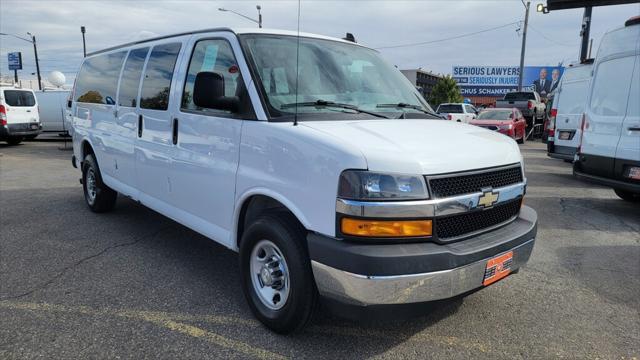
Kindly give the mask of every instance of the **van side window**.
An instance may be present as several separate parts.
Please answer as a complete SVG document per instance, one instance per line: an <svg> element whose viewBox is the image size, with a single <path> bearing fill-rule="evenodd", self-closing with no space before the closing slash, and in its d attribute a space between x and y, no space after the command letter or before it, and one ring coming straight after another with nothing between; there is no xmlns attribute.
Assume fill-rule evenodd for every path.
<svg viewBox="0 0 640 360"><path fill-rule="evenodd" d="M125 64L120 83L120 87L118 97L118 106L136 107L137 96L143 68L148 53L149 47L145 48L131 50Z"/></svg>
<svg viewBox="0 0 640 360"><path fill-rule="evenodd" d="M140 107L145 109L162 110L167 110L171 83L176 62L181 47L181 43L171 43L154 46L149 58L145 72L143 83L140 95Z"/></svg>
<svg viewBox="0 0 640 360"><path fill-rule="evenodd" d="M74 96L77 102L115 105L115 101L118 81L126 52L121 52L98 55L88 59L84 62L77 78Z"/></svg>
<svg viewBox="0 0 640 360"><path fill-rule="evenodd" d="M203 72L214 72L223 76L224 80L225 96L239 96L238 91L242 88L241 84L242 80L238 65L230 45L226 40L217 39L213 40L200 40L195 46L190 62L182 98L181 108L185 110L218 113L230 113L229 111L216 109L206 109L200 108L193 103L193 93L195 80L198 73Z"/></svg>
<svg viewBox="0 0 640 360"><path fill-rule="evenodd" d="M599 64L594 81L590 105L593 112L598 115L609 116L618 116L625 115L630 83L630 74L632 73L635 59L632 55L627 57L619 58L606 61Z"/></svg>

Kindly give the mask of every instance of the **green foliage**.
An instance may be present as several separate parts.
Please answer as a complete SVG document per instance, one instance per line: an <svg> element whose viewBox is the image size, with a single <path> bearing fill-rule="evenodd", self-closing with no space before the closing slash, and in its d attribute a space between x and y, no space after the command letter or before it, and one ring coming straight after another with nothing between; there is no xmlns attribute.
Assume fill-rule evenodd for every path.
<svg viewBox="0 0 640 360"><path fill-rule="evenodd" d="M446 76L438 81L432 89L432 91L428 100L431 105L435 107L443 103L459 103L463 102L463 98L460 91L456 81L450 76Z"/></svg>

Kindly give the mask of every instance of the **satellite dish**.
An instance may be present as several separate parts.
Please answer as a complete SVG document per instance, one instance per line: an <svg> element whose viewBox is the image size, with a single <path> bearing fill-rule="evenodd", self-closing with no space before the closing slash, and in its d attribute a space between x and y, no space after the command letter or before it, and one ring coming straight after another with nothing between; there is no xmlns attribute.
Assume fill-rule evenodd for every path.
<svg viewBox="0 0 640 360"><path fill-rule="evenodd" d="M65 76L62 72L58 71L54 71L50 73L48 77L48 81L52 84L57 87L61 87L65 84L66 80Z"/></svg>

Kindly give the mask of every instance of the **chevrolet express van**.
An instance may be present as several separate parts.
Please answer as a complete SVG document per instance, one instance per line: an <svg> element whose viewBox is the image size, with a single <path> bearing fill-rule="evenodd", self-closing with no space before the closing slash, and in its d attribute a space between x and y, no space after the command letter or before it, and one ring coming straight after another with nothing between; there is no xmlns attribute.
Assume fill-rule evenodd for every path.
<svg viewBox="0 0 640 360"><path fill-rule="evenodd" d="M2 86L0 89L0 141L5 141L10 145L17 145L26 138L35 137L41 132L42 128L40 121L38 103L34 91L30 89L26 89L10 86Z"/></svg>
<svg viewBox="0 0 640 360"><path fill-rule="evenodd" d="M547 145L548 155L553 158L562 159L572 162L580 142L581 134L580 127L588 94L593 66L593 60L583 63L571 64L565 69L561 80L553 100L553 105L550 112L548 129L550 134Z"/></svg>
<svg viewBox="0 0 640 360"><path fill-rule="evenodd" d="M530 257L536 236L537 214L523 203L526 186L523 161L515 141L493 131L440 119L406 78L374 50L349 41L310 34L260 29L240 30L223 28L177 34L126 44L88 55L79 71L72 99L74 164L81 169L85 200L91 211L102 212L113 209L117 194L125 195L239 253L243 292L255 316L275 332L287 333L305 326L321 298L350 306L388 305L425 302L456 296L486 286L518 270Z"/></svg>
<svg viewBox="0 0 640 360"><path fill-rule="evenodd" d="M612 187L621 199L633 202L640 202L640 16L627 21L623 27L610 31L603 37L595 60L593 77L591 81L590 92L582 123L582 139L574 165L574 175L582 179Z"/></svg>

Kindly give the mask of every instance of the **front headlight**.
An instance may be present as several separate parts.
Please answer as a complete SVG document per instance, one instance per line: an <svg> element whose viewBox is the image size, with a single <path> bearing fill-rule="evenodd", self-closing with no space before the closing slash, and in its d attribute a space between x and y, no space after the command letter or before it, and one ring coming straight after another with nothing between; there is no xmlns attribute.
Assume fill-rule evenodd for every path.
<svg viewBox="0 0 640 360"><path fill-rule="evenodd" d="M345 199L360 200L417 200L430 198L424 178L421 176L398 174L377 173L373 172L356 170L347 170L342 173L340 177L338 193L338 197Z"/></svg>

